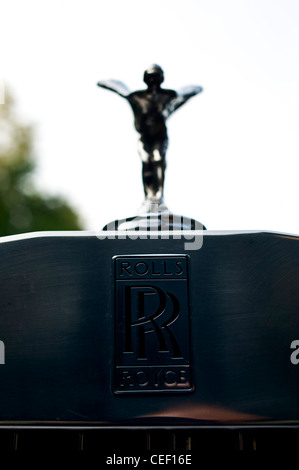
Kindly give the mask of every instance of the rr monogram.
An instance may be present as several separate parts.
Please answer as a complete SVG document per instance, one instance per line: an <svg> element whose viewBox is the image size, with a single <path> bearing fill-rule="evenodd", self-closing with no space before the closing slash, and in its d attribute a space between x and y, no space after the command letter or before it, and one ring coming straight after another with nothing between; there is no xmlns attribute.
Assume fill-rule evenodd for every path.
<svg viewBox="0 0 299 470"><path fill-rule="evenodd" d="M145 255L143 256L118 256L114 258L115 286L115 382L114 389L115 393L143 392L187 392L192 390L190 354L189 313L188 270L188 255Z"/></svg>
<svg viewBox="0 0 299 470"><path fill-rule="evenodd" d="M180 312L180 307L179 302L175 295L169 292L164 292L159 286L125 286L125 352L132 352L132 330L137 330L138 344L138 358L146 359L145 336L149 334L156 335L158 350L160 352L170 352L173 358L181 357L180 349L177 341L169 326L176 321ZM151 315L147 316L145 311L146 299L149 296L158 296L158 307ZM137 319L132 321L132 296L134 293L137 297ZM166 307L169 299L172 307L167 315Z"/></svg>

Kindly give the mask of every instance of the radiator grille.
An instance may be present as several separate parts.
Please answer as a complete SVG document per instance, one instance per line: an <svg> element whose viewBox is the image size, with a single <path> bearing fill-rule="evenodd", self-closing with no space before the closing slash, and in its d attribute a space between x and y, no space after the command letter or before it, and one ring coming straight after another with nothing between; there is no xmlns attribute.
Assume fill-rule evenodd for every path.
<svg viewBox="0 0 299 470"><path fill-rule="evenodd" d="M125 429L57 429L32 429L0 429L0 450L25 451L47 450L86 451L96 451L104 455L117 452L124 455L129 452L133 455L139 452L164 452L168 451L179 452L191 451L196 453L219 450L244 451L273 450L297 450L299 443L299 428L247 429L182 429L170 430L152 429L148 430L140 429L129 430Z"/></svg>

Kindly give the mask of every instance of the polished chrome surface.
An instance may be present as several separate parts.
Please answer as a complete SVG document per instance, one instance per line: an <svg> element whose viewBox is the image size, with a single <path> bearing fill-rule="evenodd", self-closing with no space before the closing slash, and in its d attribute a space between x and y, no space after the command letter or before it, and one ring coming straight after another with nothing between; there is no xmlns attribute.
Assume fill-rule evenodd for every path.
<svg viewBox="0 0 299 470"><path fill-rule="evenodd" d="M203 243L200 249L186 252L184 238L178 239L170 233L167 240L157 232L157 238L137 239L106 232L84 233L37 234L2 238L0 242L0 339L5 345L5 364L0 364L0 422L5 423L45 423L57 425L83 423L99 425L156 426L240 426L299 425L299 365L290 357L297 352L290 345L298 339L299 279L299 237L285 234L250 232L216 232L202 231ZM194 390L188 397L164 394L116 396L113 392L113 375L115 331L113 284L113 256L132 255L188 255L190 263L190 325Z"/></svg>
<svg viewBox="0 0 299 470"><path fill-rule="evenodd" d="M142 172L145 200L159 204L163 204L163 198L164 180L166 164L166 152L168 145L168 137L166 125L167 118L172 114L189 99L202 91L202 87L199 86L187 87L177 92L173 90L161 88L161 84L164 80L164 73L160 66L154 64L147 69L144 73L144 80L148 89L132 92L121 82L114 80L99 81L98 86L111 90L127 100L133 110L135 128L139 135L138 144L138 149L142 163Z"/></svg>
<svg viewBox="0 0 299 470"><path fill-rule="evenodd" d="M122 220L119 229L128 230L137 228L143 229L148 214L161 214L166 212L172 216L164 202L164 184L166 164L166 153L168 145L168 136L166 122L169 116L173 113L191 98L202 91L202 86L187 86L178 91L161 88L164 78L164 73L160 66L153 64L144 73L144 81L148 87L144 90L130 92L126 85L116 80L106 80L98 82L98 86L113 91L128 101L134 114L134 125L139 136L138 141L138 150L142 163L142 176L145 198L142 205L138 211L138 219L133 222L131 217L129 228ZM158 216L152 223L151 228L155 228L157 224L160 229L164 230L163 224L159 223ZM179 227L179 225L167 225L166 230L173 227Z"/></svg>

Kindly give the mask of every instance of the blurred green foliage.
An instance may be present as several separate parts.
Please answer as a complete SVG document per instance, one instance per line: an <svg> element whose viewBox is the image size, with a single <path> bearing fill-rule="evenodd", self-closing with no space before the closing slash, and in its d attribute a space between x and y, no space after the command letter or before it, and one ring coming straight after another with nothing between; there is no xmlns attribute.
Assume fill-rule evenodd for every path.
<svg viewBox="0 0 299 470"><path fill-rule="evenodd" d="M32 155L33 151L33 135L31 127L23 124L15 116L13 99L6 92L5 104L0 104L0 236L36 231L69 230L78 230L82 229L78 214L64 199L58 196L51 196L40 193L34 186L32 178L35 167L35 163Z"/></svg>

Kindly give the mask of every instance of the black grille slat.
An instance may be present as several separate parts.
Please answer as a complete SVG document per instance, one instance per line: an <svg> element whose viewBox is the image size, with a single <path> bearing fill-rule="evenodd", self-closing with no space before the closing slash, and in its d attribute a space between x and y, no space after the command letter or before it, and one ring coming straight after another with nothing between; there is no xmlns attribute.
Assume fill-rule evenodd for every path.
<svg viewBox="0 0 299 470"><path fill-rule="evenodd" d="M299 429L280 428L262 429L180 429L175 430L153 429L88 429L23 429L0 429L0 451L6 450L23 451L58 451L62 450L71 451L97 451L101 455L108 455L116 452L120 455L136 455L140 452L168 452L195 453L199 454L208 451L253 451L278 449L287 450L297 449L299 444Z"/></svg>

